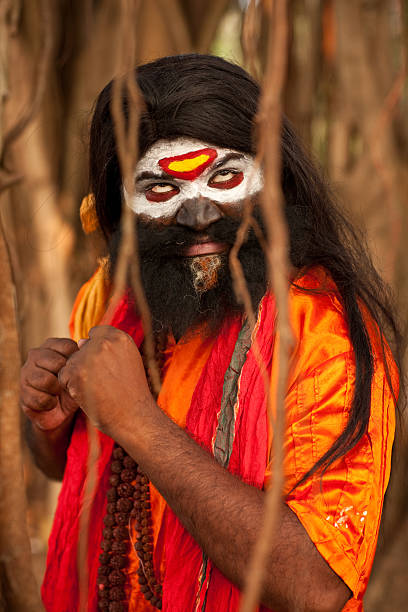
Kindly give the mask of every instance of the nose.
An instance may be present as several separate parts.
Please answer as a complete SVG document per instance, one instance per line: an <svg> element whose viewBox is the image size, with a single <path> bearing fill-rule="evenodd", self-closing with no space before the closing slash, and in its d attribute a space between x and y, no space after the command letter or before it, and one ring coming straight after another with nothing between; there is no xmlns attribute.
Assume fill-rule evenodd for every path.
<svg viewBox="0 0 408 612"><path fill-rule="evenodd" d="M222 214L214 203L210 200L206 198L195 198L184 201L176 217L177 223L195 230L199 231L204 229L221 218Z"/></svg>

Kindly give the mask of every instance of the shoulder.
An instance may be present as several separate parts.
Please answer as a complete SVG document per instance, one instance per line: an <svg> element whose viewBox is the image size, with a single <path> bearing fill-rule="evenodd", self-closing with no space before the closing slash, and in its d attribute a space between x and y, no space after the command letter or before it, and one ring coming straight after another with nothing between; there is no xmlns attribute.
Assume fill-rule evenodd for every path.
<svg viewBox="0 0 408 612"><path fill-rule="evenodd" d="M355 353L350 336L347 318L337 287L329 273L323 267L314 267L292 281L289 293L289 307L293 341L291 355L291 377L292 381L300 376L304 376L329 365L333 360L339 363L345 363L354 370ZM398 391L398 370L389 347L380 329L371 316L366 305L359 303L360 309L371 345L374 365L374 381L388 386L386 379L390 380L394 391Z"/></svg>

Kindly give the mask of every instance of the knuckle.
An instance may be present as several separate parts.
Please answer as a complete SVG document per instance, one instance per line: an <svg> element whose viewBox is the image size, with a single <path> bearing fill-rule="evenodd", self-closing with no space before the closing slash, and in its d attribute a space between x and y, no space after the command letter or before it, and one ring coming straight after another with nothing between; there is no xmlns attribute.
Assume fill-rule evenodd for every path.
<svg viewBox="0 0 408 612"><path fill-rule="evenodd" d="M51 403L51 397L46 398L34 393L25 395L27 396L24 399L24 404L30 409L36 411L41 411L46 409Z"/></svg>
<svg viewBox="0 0 408 612"><path fill-rule="evenodd" d="M105 351L107 351L111 350L112 343L112 339L106 337L102 337L99 344L101 349Z"/></svg>
<svg viewBox="0 0 408 612"><path fill-rule="evenodd" d="M36 358L38 354L39 350L38 348L32 348L28 351L27 355L27 359L26 363L35 361Z"/></svg>

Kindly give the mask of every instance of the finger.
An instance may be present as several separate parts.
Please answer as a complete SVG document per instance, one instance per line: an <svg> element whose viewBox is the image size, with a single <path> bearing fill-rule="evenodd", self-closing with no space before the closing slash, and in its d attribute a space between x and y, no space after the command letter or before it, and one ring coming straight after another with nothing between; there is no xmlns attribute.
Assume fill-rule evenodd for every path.
<svg viewBox="0 0 408 612"><path fill-rule="evenodd" d="M29 357L28 361L32 363L24 366L31 369L33 363L36 366L55 374L66 364L67 358L60 353L55 351L51 349L43 348L37 348L29 351Z"/></svg>
<svg viewBox="0 0 408 612"><path fill-rule="evenodd" d="M26 387L21 392L20 402L24 411L25 408L35 412L48 411L52 410L57 406L58 400L57 396L52 396L43 392L39 391Z"/></svg>
<svg viewBox="0 0 408 612"><path fill-rule="evenodd" d="M78 350L78 346L76 342L68 338L48 338L42 345L40 348L46 348L51 349L59 353L65 357L68 357Z"/></svg>
<svg viewBox="0 0 408 612"><path fill-rule="evenodd" d="M22 384L27 385L33 389L53 395L57 395L62 391L56 375L40 367L34 367L22 377Z"/></svg>
<svg viewBox="0 0 408 612"><path fill-rule="evenodd" d="M70 396L75 402L80 403L78 394L86 380L86 373L83 367L80 367L74 360L76 356L73 356L67 363L67 365L60 370L58 374L58 380L61 386Z"/></svg>
<svg viewBox="0 0 408 612"><path fill-rule="evenodd" d="M89 341L89 338L85 338L87 339L79 339L78 342L78 347L80 348Z"/></svg>

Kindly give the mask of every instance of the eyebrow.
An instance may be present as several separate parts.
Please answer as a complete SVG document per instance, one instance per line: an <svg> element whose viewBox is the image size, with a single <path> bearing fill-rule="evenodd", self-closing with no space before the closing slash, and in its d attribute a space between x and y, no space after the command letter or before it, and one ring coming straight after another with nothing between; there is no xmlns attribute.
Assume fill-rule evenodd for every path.
<svg viewBox="0 0 408 612"><path fill-rule="evenodd" d="M211 166L211 170L217 169L232 160L240 160L244 158L244 154L238 153L229 153L215 163Z"/></svg>
<svg viewBox="0 0 408 612"><path fill-rule="evenodd" d="M168 180L171 178L168 174L163 172L159 173L150 172L148 171L144 171L139 174L136 178L136 183L140 182L144 180L159 179L164 180Z"/></svg>

